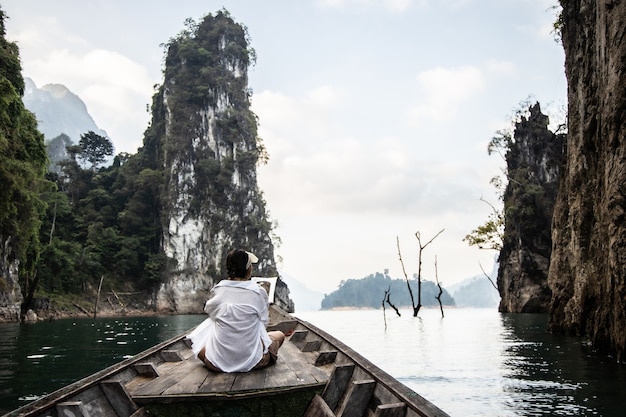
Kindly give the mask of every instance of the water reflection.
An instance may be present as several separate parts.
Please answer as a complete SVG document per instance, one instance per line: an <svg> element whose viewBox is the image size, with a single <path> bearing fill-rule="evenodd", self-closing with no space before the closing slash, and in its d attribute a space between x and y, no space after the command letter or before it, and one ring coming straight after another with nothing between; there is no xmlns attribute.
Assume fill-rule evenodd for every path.
<svg viewBox="0 0 626 417"><path fill-rule="evenodd" d="M439 310L424 309L418 318L406 317L388 319L388 329L384 330L381 311L319 312L301 314L305 318L335 335L411 388L453 416L497 416L501 417L560 416L592 416L615 417L624 415L622 398L626 395L626 369L607 358L595 355L580 338L553 335L547 333L547 315L503 315L491 310L471 309L447 310L445 319L441 319Z"/></svg>
<svg viewBox="0 0 626 417"><path fill-rule="evenodd" d="M611 417L624 416L623 399L626 395L626 370L611 359L596 355L580 338L551 335L546 331L547 317L540 315L502 315L492 310L470 309L449 309L444 320L437 309L421 309L419 318L413 318L408 311L401 317L387 315L387 331L380 311L330 311L304 313L299 315L334 335L411 388L453 416L488 416L511 417L550 416L596 416ZM28 325L0 324L0 414L146 349L160 342L182 333L201 322L206 316L170 316L145 318L62 320Z"/></svg>
<svg viewBox="0 0 626 417"><path fill-rule="evenodd" d="M0 324L0 414L18 407L84 377L132 356L160 342L180 334L198 324L205 317L201 316L168 316L162 317L76 319L68 319L30 324Z"/></svg>

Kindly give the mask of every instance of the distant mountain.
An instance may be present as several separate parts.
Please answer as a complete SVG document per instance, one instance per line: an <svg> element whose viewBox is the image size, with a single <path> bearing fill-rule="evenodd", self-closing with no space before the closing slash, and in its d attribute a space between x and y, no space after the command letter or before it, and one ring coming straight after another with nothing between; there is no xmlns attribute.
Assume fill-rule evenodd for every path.
<svg viewBox="0 0 626 417"><path fill-rule="evenodd" d="M498 308L500 297L498 292L484 275L477 275L477 276L470 278L455 286L455 290L451 290L452 295L458 307Z"/></svg>
<svg viewBox="0 0 626 417"><path fill-rule="evenodd" d="M46 84L39 89L31 78L25 78L25 90L23 101L26 108L35 114L38 121L38 127L48 141L64 133L77 145L81 135L89 131L108 137L106 132L98 127L89 113L85 104L80 97L73 93L65 86L61 84Z"/></svg>
<svg viewBox="0 0 626 417"><path fill-rule="evenodd" d="M397 307L413 306L405 279L393 279L386 274L377 272L361 279L349 279L341 282L337 290L324 296L321 305L322 309L329 309L341 307L372 308L382 308L382 303L386 290L390 291L390 301ZM434 282L423 280L421 287L421 302L424 307L438 306L437 296L439 289ZM455 306L455 301L444 288L441 297L441 303L446 306ZM411 279L410 283L416 304L418 295L417 280Z"/></svg>
<svg viewBox="0 0 626 417"><path fill-rule="evenodd" d="M498 308L500 300L500 295L493 285L485 275L477 275L447 288L452 295L458 307ZM496 282L498 265L495 261L490 277L494 283Z"/></svg>
<svg viewBox="0 0 626 417"><path fill-rule="evenodd" d="M65 146L79 143L82 134L92 131L101 136L108 137L106 132L98 127L88 111L87 107L80 97L70 91L66 86L59 84L46 84L39 89L31 78L25 78L25 89L23 100L25 107L35 115L38 122L38 128L44 135L51 163L50 170L58 170L56 163L67 158Z"/></svg>
<svg viewBox="0 0 626 417"><path fill-rule="evenodd" d="M291 297L294 302L296 312L311 311L316 311L321 309L321 302L324 295L320 292L309 289L308 287L294 278L289 276L281 276L281 279L285 281L289 288Z"/></svg>

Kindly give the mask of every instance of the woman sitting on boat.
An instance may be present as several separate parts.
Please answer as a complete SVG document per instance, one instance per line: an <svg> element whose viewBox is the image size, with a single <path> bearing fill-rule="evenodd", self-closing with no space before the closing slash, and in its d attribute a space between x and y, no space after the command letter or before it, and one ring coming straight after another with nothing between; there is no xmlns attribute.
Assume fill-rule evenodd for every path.
<svg viewBox="0 0 626 417"><path fill-rule="evenodd" d="M233 250L227 254L226 265L228 278L219 282L211 291L211 295L203 310L210 316L186 337L192 341L192 350L208 369L217 372L244 372L265 367L276 361L278 351L286 336L280 331L267 332L266 327L269 321L268 302L268 294L260 285L251 280L253 263L258 263L258 258L253 254L243 250Z"/></svg>

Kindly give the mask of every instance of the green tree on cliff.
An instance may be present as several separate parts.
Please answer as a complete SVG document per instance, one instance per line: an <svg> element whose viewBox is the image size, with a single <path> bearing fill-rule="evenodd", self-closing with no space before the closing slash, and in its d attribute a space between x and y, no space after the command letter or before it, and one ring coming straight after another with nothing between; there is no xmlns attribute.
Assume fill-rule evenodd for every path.
<svg viewBox="0 0 626 417"><path fill-rule="evenodd" d="M97 134L91 130L81 136L79 143L81 151L78 158L91 164L91 170L93 171L100 165L106 161L107 157L113 156L114 148L110 139Z"/></svg>
<svg viewBox="0 0 626 417"><path fill-rule="evenodd" d="M43 136L37 129L37 123L33 114L25 109L22 100L24 88L18 49L16 44L5 39L4 11L0 10L0 185L2 189L0 196L0 262L7 262L19 266L18 272L23 293L26 297L34 285L36 261L40 252L38 235L40 223L40 215L45 206L39 196L41 191L50 184L44 178L47 166L47 157ZM7 265L0 265L2 271L6 270Z"/></svg>

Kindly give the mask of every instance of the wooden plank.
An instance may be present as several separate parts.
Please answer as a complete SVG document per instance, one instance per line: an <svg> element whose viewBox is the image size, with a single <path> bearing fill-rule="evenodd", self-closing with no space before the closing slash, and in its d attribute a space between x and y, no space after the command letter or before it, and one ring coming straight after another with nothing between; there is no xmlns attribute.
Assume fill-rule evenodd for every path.
<svg viewBox="0 0 626 417"><path fill-rule="evenodd" d="M303 417L335 417L335 415L331 409L328 405L318 393L312 400Z"/></svg>
<svg viewBox="0 0 626 417"><path fill-rule="evenodd" d="M330 379L322 395L324 401L328 404L331 409L335 410L337 407L347 388L350 379L354 371L355 366L352 364L350 365L342 365L336 367L330 377Z"/></svg>
<svg viewBox="0 0 626 417"><path fill-rule="evenodd" d="M157 372L161 375L165 375L169 373L174 369L180 365L180 362L161 362L157 367Z"/></svg>
<svg viewBox="0 0 626 417"><path fill-rule="evenodd" d="M155 378L159 376L159 374L156 368L153 363L149 362L145 362L143 363L139 363L132 365L139 376L151 378Z"/></svg>
<svg viewBox="0 0 626 417"><path fill-rule="evenodd" d="M248 372L236 373L235 379L232 386L232 390L236 391L260 390L264 389L266 374L267 376L267 367L260 369L252 370Z"/></svg>
<svg viewBox="0 0 626 417"><path fill-rule="evenodd" d="M137 391L140 387L153 380L155 378L151 378L140 376L136 377L125 384L126 388L130 393L133 393ZM132 394L131 395L132 398Z"/></svg>
<svg viewBox="0 0 626 417"><path fill-rule="evenodd" d="M181 362L170 362L176 364L176 366L170 369L169 372L163 372L159 368L160 377L156 378L140 387L135 391L130 393L134 399L136 396L159 396L166 390L183 378L201 363L200 361L193 359Z"/></svg>
<svg viewBox="0 0 626 417"><path fill-rule="evenodd" d="M323 351L325 352L321 352L315 361L314 366L320 366L328 364L334 362L337 356L337 351Z"/></svg>
<svg viewBox="0 0 626 417"><path fill-rule="evenodd" d="M164 396L170 395L191 394L195 394L198 389L209 375L209 370L199 361L197 361L196 366L189 371L186 375L173 385L165 390L162 394Z"/></svg>
<svg viewBox="0 0 626 417"><path fill-rule="evenodd" d="M235 374L231 373L218 373L209 371L207 377L200 387L198 388L197 393L207 393L226 392L230 391L234 382L235 378Z"/></svg>
<svg viewBox="0 0 626 417"><path fill-rule="evenodd" d="M275 324L272 324L267 327L267 331L274 331L278 330L284 332L282 333L288 334L294 331L298 324L298 320L290 320L286 321L282 321Z"/></svg>
<svg viewBox="0 0 626 417"><path fill-rule="evenodd" d="M129 416L132 417L149 417L150 415L144 407L141 407L131 415Z"/></svg>
<svg viewBox="0 0 626 417"><path fill-rule="evenodd" d="M309 352L318 351L320 348L322 341L320 340L313 340L311 341L307 341L301 349L304 352Z"/></svg>
<svg viewBox="0 0 626 417"><path fill-rule="evenodd" d="M124 385L118 381L103 381L100 385L105 395L112 407L119 416L128 416L134 413L138 408L136 404L134 403Z"/></svg>
<svg viewBox="0 0 626 417"><path fill-rule="evenodd" d="M67 401L56 404L56 408L57 414L60 416L87 417L90 417L86 410L82 402L80 401Z"/></svg>
<svg viewBox="0 0 626 417"><path fill-rule="evenodd" d="M183 361L184 359L178 350L164 350L160 352L162 357L166 362L174 362Z"/></svg>
<svg viewBox="0 0 626 417"><path fill-rule="evenodd" d="M281 355L281 351L279 349L279 358L275 364L268 366L267 371L267 375L265 381L265 389L271 388L290 387L300 385L300 380L297 375Z"/></svg>
<svg viewBox="0 0 626 417"><path fill-rule="evenodd" d="M373 380L359 380L352 383L348 392L343 402L336 413L337 417L362 417L367 409L371 396L377 383Z"/></svg>
<svg viewBox="0 0 626 417"><path fill-rule="evenodd" d="M190 349L182 349L184 350L179 350L179 354L183 357L183 360L187 360L193 357L194 358L196 358L194 352Z"/></svg>
<svg viewBox="0 0 626 417"><path fill-rule="evenodd" d="M406 404L402 403L394 403L392 404L382 404L377 406L374 413L374 417L406 417L407 408Z"/></svg>
<svg viewBox="0 0 626 417"><path fill-rule="evenodd" d="M296 330L294 332L290 338L290 341L293 343L304 341L309 332L308 330Z"/></svg>
<svg viewBox="0 0 626 417"><path fill-rule="evenodd" d="M298 381L299 385L303 385L314 384L328 379L328 374L319 374L322 372L312 365L313 359L312 354L300 352L295 345L288 344L287 346L283 345L279 351L279 362L282 358L296 376Z"/></svg>

